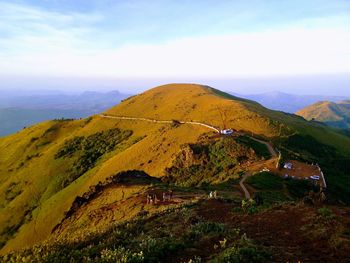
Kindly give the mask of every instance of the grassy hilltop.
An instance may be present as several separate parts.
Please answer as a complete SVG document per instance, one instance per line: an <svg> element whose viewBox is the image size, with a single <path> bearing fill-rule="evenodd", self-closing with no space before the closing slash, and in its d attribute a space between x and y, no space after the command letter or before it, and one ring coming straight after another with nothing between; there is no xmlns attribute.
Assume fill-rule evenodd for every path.
<svg viewBox="0 0 350 263"><path fill-rule="evenodd" d="M307 107L297 112L296 114L301 116L308 120L313 120L321 122L333 127L349 130L350 128L350 101L342 101L337 103L328 101L321 101L323 102L318 102Z"/></svg>
<svg viewBox="0 0 350 263"><path fill-rule="evenodd" d="M308 162L318 162L325 170L331 193L335 201L350 202L347 196L350 189L347 164L350 158L350 138L322 125L308 122L297 116L267 109L255 102L235 97L206 86L191 84L171 84L154 88L141 94L129 98L104 113L110 116L148 118L158 120L173 120L173 123L162 123L133 120L112 119L97 115L81 120L56 120L44 122L7 137L0 138L0 243L2 253L32 245L58 234L55 227L59 225L62 233L73 233L86 230L93 225L99 228L107 227L112 222L125 222L143 213L162 212L166 207L155 208L143 206L144 196L150 189L160 192L168 187L164 183L171 183L181 195L186 196L190 186L219 185L233 198L240 198L240 192L233 186L228 188L223 184L238 179L244 170L242 164L262 160L265 154L260 154L258 148L247 140L228 141L218 138L214 131L205 127L178 123L178 121L191 121L202 122L221 129L225 127L237 130L250 136L272 142L286 156ZM142 171L154 178L150 181L128 185L103 185L113 176L129 170ZM98 191L89 197L85 209L73 211L72 217L66 217L77 197L93 191L91 189ZM205 195L205 188L201 187L196 193L190 193L199 197ZM164 181L161 185L157 186L159 177ZM102 185L96 190L96 185ZM201 171L196 168L204 167ZM154 185L160 188L153 189Z"/></svg>

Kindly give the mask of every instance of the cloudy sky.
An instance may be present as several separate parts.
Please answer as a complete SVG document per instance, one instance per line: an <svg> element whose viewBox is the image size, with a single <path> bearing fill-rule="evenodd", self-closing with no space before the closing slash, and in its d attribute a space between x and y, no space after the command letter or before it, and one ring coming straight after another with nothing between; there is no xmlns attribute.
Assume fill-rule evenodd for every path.
<svg viewBox="0 0 350 263"><path fill-rule="evenodd" d="M162 82L174 80L189 82L202 79L217 80L244 79L302 78L304 76L330 76L334 79L350 75L350 0L295 0L291 1L271 0L231 1L181 0L177 1L155 0L142 1L130 0L0 0L0 81L10 86L15 83L35 81L47 82L48 88L56 79L75 80L70 84L89 79L92 84L111 83L115 80L158 79Z"/></svg>

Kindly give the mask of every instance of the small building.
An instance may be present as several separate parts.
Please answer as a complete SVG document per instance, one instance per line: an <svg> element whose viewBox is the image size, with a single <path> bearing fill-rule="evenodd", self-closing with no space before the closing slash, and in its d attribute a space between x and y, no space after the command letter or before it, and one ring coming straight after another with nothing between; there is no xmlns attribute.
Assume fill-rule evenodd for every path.
<svg viewBox="0 0 350 263"><path fill-rule="evenodd" d="M233 134L233 130L231 129L222 129L224 130L220 130L220 134L226 135L230 135Z"/></svg>
<svg viewBox="0 0 350 263"><path fill-rule="evenodd" d="M284 166L285 169L291 170L293 168L293 164L291 163L285 163Z"/></svg>
<svg viewBox="0 0 350 263"><path fill-rule="evenodd" d="M316 175L312 175L314 176L310 176L311 179L319 181L317 180L320 180L320 176Z"/></svg>

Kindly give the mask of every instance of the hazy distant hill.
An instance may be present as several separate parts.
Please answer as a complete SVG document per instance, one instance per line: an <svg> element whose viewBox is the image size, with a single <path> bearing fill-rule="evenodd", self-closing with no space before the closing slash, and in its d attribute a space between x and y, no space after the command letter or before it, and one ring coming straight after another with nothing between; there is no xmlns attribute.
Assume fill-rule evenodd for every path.
<svg viewBox="0 0 350 263"><path fill-rule="evenodd" d="M337 103L329 101L324 101L318 102L307 107L297 112L297 114L303 117L308 120L315 120L337 128L346 129L350 129L350 100L346 101L342 101Z"/></svg>
<svg viewBox="0 0 350 263"><path fill-rule="evenodd" d="M112 91L104 93L88 91L80 94L68 94L57 92L47 93L49 92L42 93L36 92L36 94L32 95L28 92L24 93L2 92L0 95L0 108L8 108L13 107L18 108L47 109L45 108L58 109L83 109L98 112L102 111L116 104L130 95L120 93L119 91Z"/></svg>
<svg viewBox="0 0 350 263"><path fill-rule="evenodd" d="M15 132L20 130L25 127L27 127L40 122L53 119L70 118L79 118L86 117L92 114L91 110L69 109L33 109L11 108L0 108L0 124L1 122L0 131L0 136L4 136Z"/></svg>
<svg viewBox="0 0 350 263"><path fill-rule="evenodd" d="M239 96L256 101L266 107L271 109L278 110L291 113L294 113L303 108L319 101L329 100L330 101L338 101L346 99L345 97L332 96L312 95L300 95L285 93L276 91L272 92L258 94L246 95L239 95Z"/></svg>
<svg viewBox="0 0 350 263"><path fill-rule="evenodd" d="M85 92L81 94L66 94L61 92L55 91L50 92L46 91L23 91L2 91L0 94L0 136L11 134L23 128L46 120L64 118L80 118L101 112L113 106L130 95L123 94L117 91L113 91L105 93L93 92Z"/></svg>

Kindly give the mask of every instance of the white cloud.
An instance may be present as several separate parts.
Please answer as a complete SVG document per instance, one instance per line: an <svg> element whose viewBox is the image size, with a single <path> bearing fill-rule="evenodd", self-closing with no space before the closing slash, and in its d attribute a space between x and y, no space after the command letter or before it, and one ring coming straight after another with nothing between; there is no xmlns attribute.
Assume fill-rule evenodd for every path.
<svg viewBox="0 0 350 263"><path fill-rule="evenodd" d="M68 13L62 13L44 10L36 8L30 6L0 2L0 56L17 55L28 54L38 52L55 52L58 50L78 48L81 46L89 46L88 41L84 39L85 35L93 29L92 25L101 19L100 15L94 14Z"/></svg>
<svg viewBox="0 0 350 263"><path fill-rule="evenodd" d="M315 26L306 28L301 24L291 27L263 32L234 34L179 39L159 44L147 44L118 47L109 50L98 48L98 40L85 35L93 33L96 29L93 24L102 18L98 15L73 13L65 14L35 9L31 7L0 3L0 70L2 74L105 77L129 78L136 77L219 77L310 74L350 73L350 28L336 26L326 27L324 18L320 27Z"/></svg>
<svg viewBox="0 0 350 263"><path fill-rule="evenodd" d="M318 74L327 73L350 73L350 29L289 29L284 31L277 31L196 38L181 39L158 45L145 45L125 46L115 50L93 51L79 50L67 48L57 53L53 52L38 52L14 56L9 60L0 62L0 71L13 73L26 72L32 74L39 74L77 76L118 77L225 77L235 76L268 75Z"/></svg>

